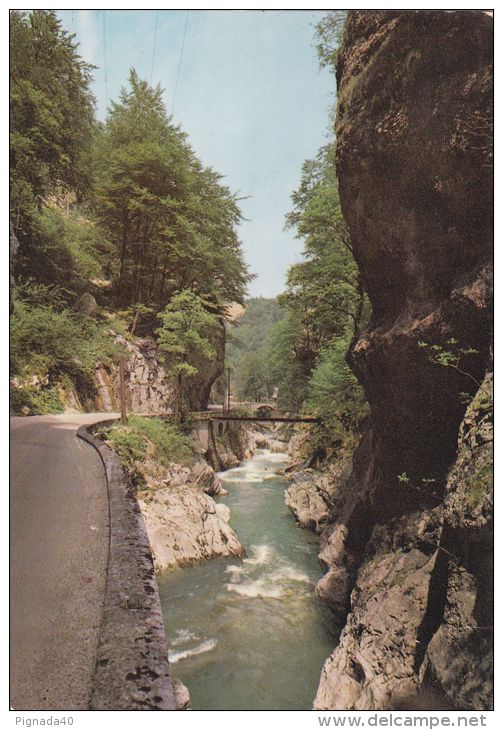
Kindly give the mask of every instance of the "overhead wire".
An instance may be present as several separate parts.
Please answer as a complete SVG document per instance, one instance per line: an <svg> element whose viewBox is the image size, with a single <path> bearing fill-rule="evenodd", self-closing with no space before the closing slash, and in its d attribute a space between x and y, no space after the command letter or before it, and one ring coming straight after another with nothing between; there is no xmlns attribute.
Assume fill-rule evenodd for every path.
<svg viewBox="0 0 503 730"><path fill-rule="evenodd" d="M105 96L106 104L108 104L108 89L107 66L107 43L106 20L106 10L102 10L102 28L103 32L104 60L104 74L105 92Z"/></svg>
<svg viewBox="0 0 503 730"><path fill-rule="evenodd" d="M183 57L186 35L188 22L189 18L190 10L187 10L184 29L183 36L181 51L177 71L174 90L172 106L171 114L174 114L175 103L177 91L180 72Z"/></svg>
<svg viewBox="0 0 503 730"><path fill-rule="evenodd" d="M152 58L151 73L150 78L150 82L152 85L154 67L156 47L156 43L157 33L158 24L159 10L156 10L155 20L154 35L153 47Z"/></svg>

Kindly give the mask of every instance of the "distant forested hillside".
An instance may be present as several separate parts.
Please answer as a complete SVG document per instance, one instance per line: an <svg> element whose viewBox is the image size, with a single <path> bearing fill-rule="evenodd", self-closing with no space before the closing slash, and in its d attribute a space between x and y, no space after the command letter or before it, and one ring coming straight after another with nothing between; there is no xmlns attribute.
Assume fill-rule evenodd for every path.
<svg viewBox="0 0 503 730"><path fill-rule="evenodd" d="M272 396L276 383L276 374L272 354L278 328L284 314L276 299L271 299L259 297L246 300L244 313L227 327L227 364L231 368L233 389L240 400L258 401Z"/></svg>

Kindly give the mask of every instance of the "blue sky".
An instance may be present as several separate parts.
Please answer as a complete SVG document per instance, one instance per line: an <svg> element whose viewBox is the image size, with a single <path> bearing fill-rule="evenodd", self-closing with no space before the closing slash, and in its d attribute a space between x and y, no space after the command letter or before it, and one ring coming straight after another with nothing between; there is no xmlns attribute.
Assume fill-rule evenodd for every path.
<svg viewBox="0 0 503 730"><path fill-rule="evenodd" d="M320 70L314 45L314 25L326 12L284 11L126 10L59 10L58 14L65 28L76 35L81 57L97 66L93 88L97 101L97 115L104 120L108 101L115 98L126 83L130 67L134 67L141 76L165 89L164 98L168 111L188 134L190 143L202 161L222 174L225 182L233 190L250 197L240 203L246 219L239 230L250 271L258 275L249 288L250 295L275 296L283 289L287 267L299 259L302 243L294 238L294 231L283 231L285 214L290 208L290 193L298 186L302 161L313 156L327 140L329 111L335 89L335 78L327 69Z"/></svg>

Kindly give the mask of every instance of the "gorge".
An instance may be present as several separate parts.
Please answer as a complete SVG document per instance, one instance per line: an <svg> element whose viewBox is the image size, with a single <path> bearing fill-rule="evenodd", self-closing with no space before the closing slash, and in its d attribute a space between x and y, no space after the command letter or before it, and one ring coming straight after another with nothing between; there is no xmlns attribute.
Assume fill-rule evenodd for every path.
<svg viewBox="0 0 503 730"><path fill-rule="evenodd" d="M335 640L330 611L324 607L313 592L313 585L321 574L316 558L316 540L306 531L297 529L283 502L285 480L274 472L289 459L286 455L259 449L251 459L221 475L229 495L221 500L231 511L231 523L248 552L243 560L216 560L158 577L161 600L163 607L172 671L189 688L193 710L310 710L318 681L320 666Z"/></svg>
<svg viewBox="0 0 503 730"><path fill-rule="evenodd" d="M337 87L333 134L313 159L305 160L286 223L304 243L303 256L289 268L284 291L275 300L245 295L251 277L244 262L236 227L242 219L236 197L210 168L203 168L164 106L160 92L131 72L129 83L103 124L94 126L82 62L81 123L95 135L89 166L97 177L86 191L69 175L70 197L59 199L63 164L27 183L26 144L15 135L12 254L12 413L25 417L53 412L110 414L124 407L128 421L104 424L99 434L122 460L121 485L151 546L145 553L156 606L155 567L178 709L317 710L492 710L493 704L493 174L492 170L493 20L487 11L350 10L329 12L315 30L320 63L334 71ZM21 51L30 25L23 14L13 16L19 47L15 69L38 88L39 77L26 71ZM310 424L248 424L265 408L270 415L303 416ZM14 93L15 122L28 139L22 94ZM37 19L58 33L48 10Z"/></svg>

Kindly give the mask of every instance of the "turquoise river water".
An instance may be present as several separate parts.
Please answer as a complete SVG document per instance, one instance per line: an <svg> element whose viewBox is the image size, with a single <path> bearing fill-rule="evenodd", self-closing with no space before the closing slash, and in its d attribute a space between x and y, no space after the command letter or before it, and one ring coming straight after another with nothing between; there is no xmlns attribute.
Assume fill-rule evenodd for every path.
<svg viewBox="0 0 503 730"><path fill-rule="evenodd" d="M231 522L247 552L246 559L216 559L158 577L169 647L172 673L187 684L194 710L311 710L323 663L335 646L337 638L329 611L319 600L312 589L322 574L317 560L318 538L310 531L299 528L284 502L285 479L274 472L288 460L285 455L260 449L251 460L220 475L230 495L221 499L231 510Z"/></svg>

